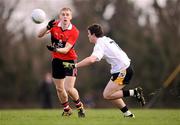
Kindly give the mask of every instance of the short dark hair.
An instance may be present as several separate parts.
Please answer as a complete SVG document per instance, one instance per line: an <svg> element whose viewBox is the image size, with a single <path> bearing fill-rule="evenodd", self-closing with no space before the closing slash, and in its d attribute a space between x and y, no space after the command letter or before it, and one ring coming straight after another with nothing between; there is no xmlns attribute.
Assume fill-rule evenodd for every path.
<svg viewBox="0 0 180 125"><path fill-rule="evenodd" d="M90 32L91 34L95 34L96 37L102 37L104 34L103 30L100 24L93 24L87 27L89 28L87 28Z"/></svg>

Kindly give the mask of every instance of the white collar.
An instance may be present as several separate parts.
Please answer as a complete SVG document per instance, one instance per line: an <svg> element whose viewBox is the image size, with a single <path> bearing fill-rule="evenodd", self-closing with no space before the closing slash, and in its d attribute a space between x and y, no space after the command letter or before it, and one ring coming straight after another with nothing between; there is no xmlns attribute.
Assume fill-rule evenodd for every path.
<svg viewBox="0 0 180 125"><path fill-rule="evenodd" d="M64 30L71 30L72 29L72 25L71 22L67 29ZM62 27L61 23L62 25L61 21L57 24L59 25L57 26L62 28Z"/></svg>

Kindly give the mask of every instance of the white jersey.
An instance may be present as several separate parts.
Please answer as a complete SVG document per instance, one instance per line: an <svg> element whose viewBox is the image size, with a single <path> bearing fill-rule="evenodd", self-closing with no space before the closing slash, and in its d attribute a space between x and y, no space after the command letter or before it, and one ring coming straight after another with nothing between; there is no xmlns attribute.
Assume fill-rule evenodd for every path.
<svg viewBox="0 0 180 125"><path fill-rule="evenodd" d="M101 61L99 60L104 59L111 65L111 74L119 72L122 70L123 70L129 67L130 63L130 60L127 55L111 38L104 36L99 38L98 38L96 43L95 44L94 49L92 53L92 55L97 57L97 61Z"/></svg>

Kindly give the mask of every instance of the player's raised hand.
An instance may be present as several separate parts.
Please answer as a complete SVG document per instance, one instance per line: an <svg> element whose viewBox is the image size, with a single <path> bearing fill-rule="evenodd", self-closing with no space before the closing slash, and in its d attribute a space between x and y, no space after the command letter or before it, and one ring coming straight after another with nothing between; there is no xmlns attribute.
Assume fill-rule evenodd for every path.
<svg viewBox="0 0 180 125"><path fill-rule="evenodd" d="M76 68L76 65L74 63L64 62L63 61L64 68L68 68L72 69Z"/></svg>
<svg viewBox="0 0 180 125"><path fill-rule="evenodd" d="M55 19L53 19L49 21L47 27L48 31L49 30L54 26Z"/></svg>

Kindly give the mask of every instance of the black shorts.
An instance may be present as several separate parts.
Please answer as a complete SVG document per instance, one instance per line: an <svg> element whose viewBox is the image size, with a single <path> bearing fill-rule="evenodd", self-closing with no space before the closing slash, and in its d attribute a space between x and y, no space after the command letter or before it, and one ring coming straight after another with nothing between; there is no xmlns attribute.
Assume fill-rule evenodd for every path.
<svg viewBox="0 0 180 125"><path fill-rule="evenodd" d="M111 74L111 80L115 82L116 83L121 85L122 84L129 84L129 83L132 78L133 74L133 70L131 66L130 65L127 69L117 73Z"/></svg>
<svg viewBox="0 0 180 125"><path fill-rule="evenodd" d="M77 68L72 69L70 68L64 68L63 63L64 62L75 63L75 61L73 60L61 60L57 58L56 58L52 60L52 77L56 79L62 79L66 77L67 76L77 76Z"/></svg>

